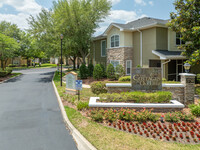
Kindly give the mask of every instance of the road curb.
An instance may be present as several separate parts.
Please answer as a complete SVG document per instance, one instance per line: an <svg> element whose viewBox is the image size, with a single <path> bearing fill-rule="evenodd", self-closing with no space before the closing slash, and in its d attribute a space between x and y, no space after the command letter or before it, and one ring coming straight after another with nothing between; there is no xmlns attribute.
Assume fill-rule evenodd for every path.
<svg viewBox="0 0 200 150"><path fill-rule="evenodd" d="M77 148L80 150L97 150L86 138L82 135L81 134L72 124L69 120L67 116L66 112L60 97L59 95L56 87L53 80L52 81L52 85L53 83L54 90L56 94L56 95L59 105L63 118L64 121L66 125L69 129L71 132L71 133L77 144ZM55 74L54 75L55 77Z"/></svg>
<svg viewBox="0 0 200 150"><path fill-rule="evenodd" d="M1 84L8 81L12 79L14 79L22 75L23 74L19 74L19 75L13 77L6 80L0 82L0 84Z"/></svg>

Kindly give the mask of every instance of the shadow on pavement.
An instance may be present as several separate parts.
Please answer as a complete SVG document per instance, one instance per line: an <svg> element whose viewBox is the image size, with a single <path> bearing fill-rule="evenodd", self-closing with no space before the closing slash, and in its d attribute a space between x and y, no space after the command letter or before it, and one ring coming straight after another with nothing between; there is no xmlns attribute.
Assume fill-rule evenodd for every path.
<svg viewBox="0 0 200 150"><path fill-rule="evenodd" d="M53 75L54 73L54 71L50 72L44 73L39 74L41 75Z"/></svg>
<svg viewBox="0 0 200 150"><path fill-rule="evenodd" d="M8 83L20 81L21 79L24 75L23 74L19 76L12 79L8 79L10 80L4 82L4 83Z"/></svg>

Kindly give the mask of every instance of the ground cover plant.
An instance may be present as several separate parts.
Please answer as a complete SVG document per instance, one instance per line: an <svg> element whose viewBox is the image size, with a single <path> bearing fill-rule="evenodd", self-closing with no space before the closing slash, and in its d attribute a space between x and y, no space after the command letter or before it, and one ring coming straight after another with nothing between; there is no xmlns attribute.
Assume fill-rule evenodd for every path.
<svg viewBox="0 0 200 150"><path fill-rule="evenodd" d="M102 94L98 97L100 97L100 101L107 102L128 102L143 103L169 103L172 98L172 96L171 92L165 91L160 91L152 93L147 93L136 91L132 92L128 92L116 93L110 93Z"/></svg>
<svg viewBox="0 0 200 150"><path fill-rule="evenodd" d="M164 117L167 122L163 122L159 121L161 116L162 115L153 113L149 110L144 109L138 112L134 110L124 109L117 110L113 109L106 110L100 109L101 110L96 109L91 111L89 115L91 119L97 122L104 122L104 124L110 127L127 132L138 135L143 136L148 138L152 138L158 140L166 141L170 141L182 143L200 143L200 124L198 121L194 121L194 117L190 114L180 113L182 112L177 112L167 113Z"/></svg>

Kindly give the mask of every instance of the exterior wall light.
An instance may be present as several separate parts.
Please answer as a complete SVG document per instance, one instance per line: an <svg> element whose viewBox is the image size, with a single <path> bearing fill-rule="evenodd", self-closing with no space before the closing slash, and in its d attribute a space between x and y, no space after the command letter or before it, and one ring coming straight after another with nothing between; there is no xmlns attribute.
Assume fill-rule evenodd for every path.
<svg viewBox="0 0 200 150"><path fill-rule="evenodd" d="M188 73L189 73L189 72L191 65L189 63L185 63L184 66L185 72Z"/></svg>

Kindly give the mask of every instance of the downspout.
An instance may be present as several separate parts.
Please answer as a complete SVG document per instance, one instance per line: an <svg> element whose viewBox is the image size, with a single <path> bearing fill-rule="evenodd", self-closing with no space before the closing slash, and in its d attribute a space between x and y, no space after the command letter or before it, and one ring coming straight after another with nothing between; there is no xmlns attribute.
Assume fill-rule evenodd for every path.
<svg viewBox="0 0 200 150"><path fill-rule="evenodd" d="M142 68L143 64L143 55L142 52L143 54L142 41L142 30L141 32L138 28L137 31L140 32L140 65Z"/></svg>
<svg viewBox="0 0 200 150"><path fill-rule="evenodd" d="M170 59L166 62L162 63L162 79L164 76L163 72L164 70L163 69L165 64L169 63L171 60Z"/></svg>

